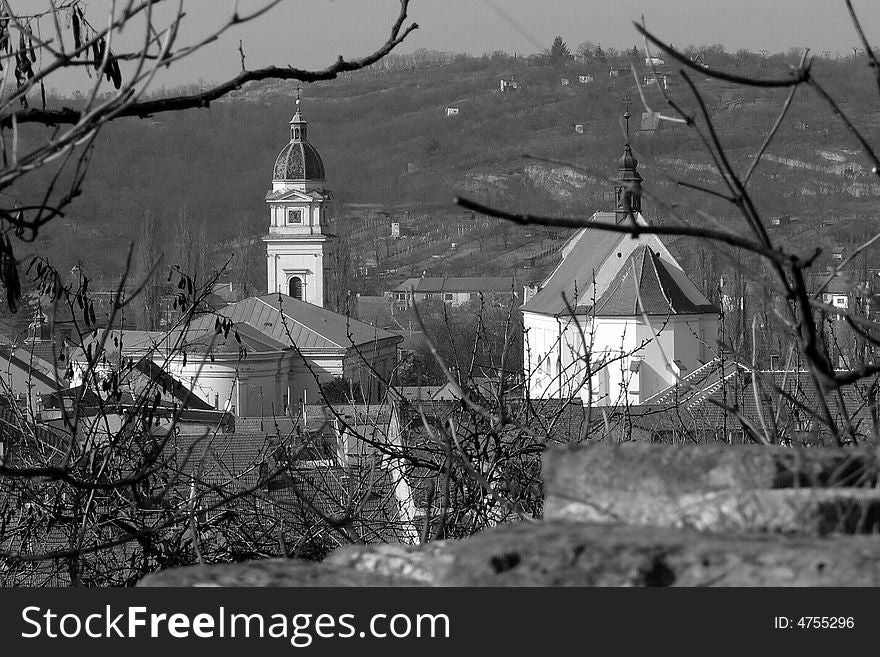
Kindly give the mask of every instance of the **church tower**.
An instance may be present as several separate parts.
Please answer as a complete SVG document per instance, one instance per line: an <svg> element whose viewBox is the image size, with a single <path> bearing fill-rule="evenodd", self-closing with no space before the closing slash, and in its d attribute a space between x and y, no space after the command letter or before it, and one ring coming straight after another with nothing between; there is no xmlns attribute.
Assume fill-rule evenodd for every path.
<svg viewBox="0 0 880 657"><path fill-rule="evenodd" d="M324 306L325 282L324 261L327 254L329 235L325 233L327 207L332 195L324 186L325 178L324 166L321 157L308 140L307 123L301 112L298 92L295 114L290 122L290 140L277 156L273 171L272 188L265 197L270 209L269 233L263 238L267 248L268 293L280 292L318 306Z"/></svg>
<svg viewBox="0 0 880 657"><path fill-rule="evenodd" d="M627 108L624 114L624 119L626 123L626 141L624 147L624 152L619 161L618 179L615 188L616 208L615 206L616 222L620 223L627 220L630 212L634 215L641 213L641 183L643 179L638 170L638 161L632 152L629 142L629 122L630 116L628 107L629 101L627 97Z"/></svg>

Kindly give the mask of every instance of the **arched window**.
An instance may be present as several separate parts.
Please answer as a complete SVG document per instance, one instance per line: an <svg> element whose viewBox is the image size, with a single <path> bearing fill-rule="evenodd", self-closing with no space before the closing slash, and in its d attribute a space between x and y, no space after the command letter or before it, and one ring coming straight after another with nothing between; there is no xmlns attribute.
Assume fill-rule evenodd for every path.
<svg viewBox="0 0 880 657"><path fill-rule="evenodd" d="M303 283L301 278L295 276L290 279L289 284L289 296L299 300L303 300Z"/></svg>

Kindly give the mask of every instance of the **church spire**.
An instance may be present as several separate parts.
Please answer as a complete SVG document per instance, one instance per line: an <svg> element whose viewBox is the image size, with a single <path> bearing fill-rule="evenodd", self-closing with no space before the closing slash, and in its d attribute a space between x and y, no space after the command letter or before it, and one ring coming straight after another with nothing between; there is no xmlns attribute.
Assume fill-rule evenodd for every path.
<svg viewBox="0 0 880 657"><path fill-rule="evenodd" d="M301 100L300 95L301 91L301 87L296 87L297 94L296 103L296 112L289 123L290 127L290 135L291 141L300 142L307 142L307 122L303 117L301 111Z"/></svg>
<svg viewBox="0 0 880 657"><path fill-rule="evenodd" d="M623 154L619 160L618 181L615 187L616 207L616 219L618 223L625 221L630 213L636 214L641 212L641 184L642 178L638 171L638 161L632 151L629 141L629 124L630 116L629 109L631 101L628 94L624 97L625 111L623 116L625 123L625 141Z"/></svg>

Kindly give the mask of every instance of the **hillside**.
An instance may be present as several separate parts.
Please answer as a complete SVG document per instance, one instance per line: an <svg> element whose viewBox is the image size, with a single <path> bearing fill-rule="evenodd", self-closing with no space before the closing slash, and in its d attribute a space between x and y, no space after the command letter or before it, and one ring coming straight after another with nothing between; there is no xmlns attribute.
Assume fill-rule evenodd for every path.
<svg viewBox="0 0 880 657"><path fill-rule="evenodd" d="M621 148L623 95L633 97L632 141L646 181L645 215L656 221L668 220L668 207L676 206L685 221L704 221L701 212L731 222L731 207L675 185L679 176L710 187L719 183L704 148L694 133L675 125L651 134L638 132L641 107L631 76L609 79L609 66L628 67L628 62L573 64L558 70L529 60L498 56L490 58L458 57L441 65L361 71L331 82L310 85L303 91L303 110L310 123L310 138L322 154L336 200L337 232L350 235L356 263L400 278L413 273L516 273L523 278L537 278L551 266L564 232L526 231L465 215L450 202L458 194L506 207L546 214L586 215L612 205L612 186L600 177L614 175ZM219 263L244 239L262 236L268 219L263 201L275 156L287 139L287 123L293 110L293 85L252 85L208 109L110 123L100 135L82 196L73 201L66 216L45 227L35 245L21 245L21 258L34 247L65 269L79 260L108 284L121 270L126 253L117 245L137 239L146 211L157 216L162 245L171 252L175 239L173 227L181 211L204 228ZM880 187L868 179L864 159L829 111L802 89L751 185L767 216L791 215L787 241L805 246L846 244L861 237ZM697 81L732 159L743 171L772 123L786 93L780 90L744 89L698 77ZM876 91L863 61L817 61L815 70L843 100L843 109L872 139L880 135L880 116L874 108ZM793 55L767 58L715 52L711 64L759 75L777 74L791 65ZM50 171L37 172L18 193L31 199L45 187ZM668 89L685 107L696 108L681 79L672 73ZM392 244L387 238L391 217L402 222L410 237ZM258 241L248 275L255 286L264 281ZM500 78L516 77L521 89L500 93ZM376 279L357 283L366 292L388 283ZM665 109L656 90L647 97L653 109ZM44 138L36 131L23 131L25 140ZM577 82L580 74L594 76L589 85ZM446 116L446 107L458 108L458 116Z"/></svg>

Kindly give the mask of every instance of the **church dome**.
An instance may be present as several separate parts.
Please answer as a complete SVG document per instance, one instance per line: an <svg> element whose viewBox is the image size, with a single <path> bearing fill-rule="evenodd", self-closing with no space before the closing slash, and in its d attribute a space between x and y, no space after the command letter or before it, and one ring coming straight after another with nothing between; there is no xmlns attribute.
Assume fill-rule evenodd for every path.
<svg viewBox="0 0 880 657"><path fill-rule="evenodd" d="M323 162L317 150L308 142L291 140L282 150L276 159L273 171L273 180L325 180L325 174Z"/></svg>
<svg viewBox="0 0 880 657"><path fill-rule="evenodd" d="M290 141L282 150L276 159L273 171L273 180L280 181L288 180L293 181L306 181L310 180L321 181L325 179L324 165L320 156L315 148L308 142L307 121L303 118L300 108L300 97L296 101L296 112L290 122Z"/></svg>

